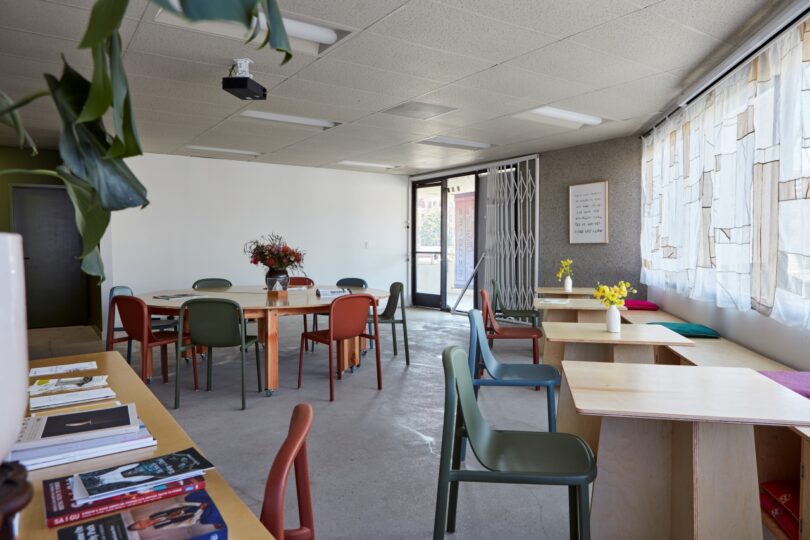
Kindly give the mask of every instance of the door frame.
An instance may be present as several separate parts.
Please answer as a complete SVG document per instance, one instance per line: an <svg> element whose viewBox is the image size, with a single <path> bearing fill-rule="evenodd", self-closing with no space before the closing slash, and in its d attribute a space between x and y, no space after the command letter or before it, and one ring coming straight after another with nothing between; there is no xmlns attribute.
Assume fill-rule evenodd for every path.
<svg viewBox="0 0 810 540"><path fill-rule="evenodd" d="M466 176L474 176L475 192L475 202L473 206L474 254L474 266L480 256L479 250L480 242L478 237L479 213L479 200L481 180L481 174L487 171L482 169L463 173L459 173L411 182L411 226L410 250L412 254L411 261L411 280L412 302L414 306L434 308L449 312L452 306L448 303L447 292L447 230L448 222L447 209L448 181L454 178ZM440 273L440 291L439 295L418 293L416 267L417 261L416 240L416 216L417 212L416 195L418 187L441 186L441 212L440 216L441 224L440 240L441 244L439 253L441 258ZM474 296L473 305L479 308L478 291L478 273L471 284Z"/></svg>

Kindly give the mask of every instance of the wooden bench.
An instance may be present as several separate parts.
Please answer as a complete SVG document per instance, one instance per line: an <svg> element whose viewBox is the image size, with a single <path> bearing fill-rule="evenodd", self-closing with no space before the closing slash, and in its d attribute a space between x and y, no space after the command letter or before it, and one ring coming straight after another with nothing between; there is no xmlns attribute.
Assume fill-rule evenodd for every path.
<svg viewBox="0 0 810 540"><path fill-rule="evenodd" d="M800 479L801 507L800 540L810 540L810 524L805 524L810 517L810 429L797 427L790 428L763 426L755 426L758 482L763 482L787 479L791 477ZM692 338L696 345L691 347L665 346L659 347L656 353L656 363L688 365L700 367L744 367L759 371L794 371L791 368L727 339ZM646 324L652 322L686 322L681 319L664 311L630 311L622 312L622 318L629 324ZM783 533L771 516L763 512L763 524L777 540L787 540L787 536Z"/></svg>

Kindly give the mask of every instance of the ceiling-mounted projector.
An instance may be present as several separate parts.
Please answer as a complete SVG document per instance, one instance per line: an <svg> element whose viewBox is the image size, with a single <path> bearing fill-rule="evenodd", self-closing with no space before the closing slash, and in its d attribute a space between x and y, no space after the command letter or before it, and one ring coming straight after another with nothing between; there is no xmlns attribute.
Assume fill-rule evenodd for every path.
<svg viewBox="0 0 810 540"><path fill-rule="evenodd" d="M242 59L235 59L228 76L222 79L222 89L243 100L265 100L267 95L267 89L253 79L249 71L249 65L253 61L247 58Z"/></svg>

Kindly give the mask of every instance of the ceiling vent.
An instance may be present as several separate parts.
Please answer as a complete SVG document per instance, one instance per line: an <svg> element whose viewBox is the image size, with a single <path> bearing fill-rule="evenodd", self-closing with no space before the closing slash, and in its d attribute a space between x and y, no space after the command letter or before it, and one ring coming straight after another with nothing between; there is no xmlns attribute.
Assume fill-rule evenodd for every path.
<svg viewBox="0 0 810 540"><path fill-rule="evenodd" d="M383 111L383 113L415 119L425 120L431 118L456 110L456 108L440 105L414 101L410 101Z"/></svg>

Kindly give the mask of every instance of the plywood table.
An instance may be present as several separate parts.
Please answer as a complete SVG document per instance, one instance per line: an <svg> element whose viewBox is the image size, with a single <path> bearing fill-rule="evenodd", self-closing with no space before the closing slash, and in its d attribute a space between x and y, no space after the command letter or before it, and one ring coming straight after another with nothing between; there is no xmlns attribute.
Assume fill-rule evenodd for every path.
<svg viewBox="0 0 810 540"><path fill-rule="evenodd" d="M598 475L594 483L591 519L592 539L637 539L660 538L762 540L762 528L759 505L754 425L781 426L810 425L810 401L750 369L602 363L564 361L563 367L578 414L602 418L598 438Z"/></svg>
<svg viewBox="0 0 810 540"><path fill-rule="evenodd" d="M139 296L147 305L151 313L157 315L177 315L184 300L168 300L154 298L160 296L182 294L197 294L212 298L221 298L235 301L242 307L246 318L258 320L259 338L264 346L265 362L265 391L268 396L278 387L278 318L284 316L328 313L333 298L319 298L314 287L288 290L288 300L269 300L264 287L234 286L233 287L201 290L183 289L150 292ZM338 348L338 367L343 370L360 363L360 339L342 341ZM354 294L370 294L378 300L388 296L388 291L347 287ZM324 287L335 288L333 284Z"/></svg>
<svg viewBox="0 0 810 540"><path fill-rule="evenodd" d="M116 466L135 461L146 459L196 446L154 395L143 383L118 352L106 352L33 361L32 368L80 362L96 361L99 369L95 371L82 372L82 376L109 375L108 381L121 403L135 403L138 415L157 441L157 446L38 470L28 474L34 489L33 499L20 515L19 539L45 540L57 538L57 528L47 528L45 518L42 480ZM268 532L246 504L241 500L216 469L205 472L206 489L218 507L227 525L229 538L240 539L272 540L273 536ZM256 481L262 483L268 472L273 457L269 457L266 463L254 463L249 466L256 468ZM79 407L48 410L40 415L79 409Z"/></svg>
<svg viewBox="0 0 810 540"><path fill-rule="evenodd" d="M555 286L545 286L541 287L535 287L534 292L541 296L555 296L573 298L592 298L595 288L593 287L572 287L572 291L566 291L563 287Z"/></svg>

